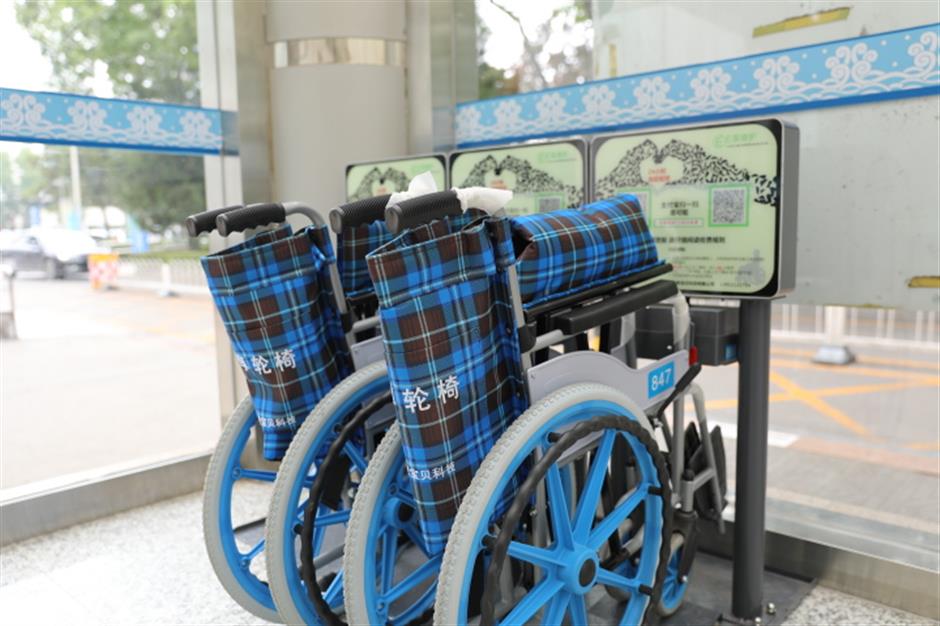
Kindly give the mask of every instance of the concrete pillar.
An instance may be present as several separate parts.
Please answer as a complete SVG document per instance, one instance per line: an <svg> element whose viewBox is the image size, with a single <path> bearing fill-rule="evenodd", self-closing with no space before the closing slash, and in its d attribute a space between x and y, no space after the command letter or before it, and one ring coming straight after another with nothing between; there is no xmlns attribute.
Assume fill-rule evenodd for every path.
<svg viewBox="0 0 940 626"><path fill-rule="evenodd" d="M275 199L304 201L325 211L345 199L344 178L347 163L392 157L408 154L408 111L406 99L406 6L404 0L364 0L345 2L323 0L318 2L267 2L266 37L271 54L270 87L270 129L274 195Z"/></svg>

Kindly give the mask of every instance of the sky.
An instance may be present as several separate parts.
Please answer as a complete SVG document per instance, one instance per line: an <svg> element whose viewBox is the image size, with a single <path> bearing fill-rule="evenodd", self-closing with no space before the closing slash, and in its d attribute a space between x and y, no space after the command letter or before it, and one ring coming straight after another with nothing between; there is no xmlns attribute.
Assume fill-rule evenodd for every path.
<svg viewBox="0 0 940 626"><path fill-rule="evenodd" d="M0 59L5 59L0 65L0 87L38 91L51 89L50 81L53 73L51 64L42 54L39 43L33 40L22 26L16 21L15 4L12 0L0 0ZM113 92L106 74L106 64L96 65L96 76L91 88L94 94L103 97L113 97ZM36 151L42 150L41 145L12 142L0 142L0 149L14 156L24 149Z"/></svg>
<svg viewBox="0 0 940 626"><path fill-rule="evenodd" d="M0 0L0 52L0 58L8 60L0 64L0 86L30 90L43 90L49 88L48 81L52 74L51 64L42 55L39 44L30 38L28 34L16 20L14 2L7 0ZM9 59L17 59L11 63Z"/></svg>

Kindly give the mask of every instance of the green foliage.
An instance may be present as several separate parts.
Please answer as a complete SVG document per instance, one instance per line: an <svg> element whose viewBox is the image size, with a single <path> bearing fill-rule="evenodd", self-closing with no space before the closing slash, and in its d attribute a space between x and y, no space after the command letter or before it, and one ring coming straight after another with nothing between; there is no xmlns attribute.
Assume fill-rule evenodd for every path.
<svg viewBox="0 0 940 626"><path fill-rule="evenodd" d="M188 104L198 104L198 62L195 5L192 1L150 0L140 2L76 0L21 0L16 7L17 20L41 46L43 53L51 62L54 70L54 87L63 91L89 93L96 62L105 64L116 96Z"/></svg>
<svg viewBox="0 0 940 626"><path fill-rule="evenodd" d="M53 67L53 88L72 93L90 93L97 66L99 74L105 69L116 97L194 104L199 104L198 62L195 5L191 0L149 0L138 2L119 0L20 0L16 7L17 20L40 45ZM202 209L205 203L202 158L171 155L82 148L80 152L83 205L119 206L150 231L160 232L180 223L185 216ZM23 152L18 163L23 175L21 196L29 203L52 204L58 196L56 179L69 174L66 154L64 175L56 160L35 159ZM58 152L49 145L45 152ZM32 181L27 190L26 178Z"/></svg>
<svg viewBox="0 0 940 626"><path fill-rule="evenodd" d="M13 184L13 166L11 156L5 152L0 152L0 226L5 227L9 227L13 225L15 216L22 213L25 209L20 201L19 192L19 188Z"/></svg>

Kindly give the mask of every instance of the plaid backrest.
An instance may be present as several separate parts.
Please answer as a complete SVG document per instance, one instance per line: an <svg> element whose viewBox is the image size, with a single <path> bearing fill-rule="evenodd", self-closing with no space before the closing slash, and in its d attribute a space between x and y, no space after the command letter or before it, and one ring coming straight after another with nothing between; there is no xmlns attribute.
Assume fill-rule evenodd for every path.
<svg viewBox="0 0 940 626"><path fill-rule="evenodd" d="M603 284L659 264L656 246L635 196L624 194L575 208L511 218L513 239L518 261L516 265L523 303L530 306Z"/></svg>
<svg viewBox="0 0 940 626"><path fill-rule="evenodd" d="M509 298L509 287L505 270L513 261L507 220L479 219L462 228L469 218L461 217L433 222L406 232L366 257L378 298L391 387L408 472L414 486L422 534L430 551L442 550L462 497L482 461L509 424L526 408L520 364L520 350Z"/></svg>
<svg viewBox="0 0 940 626"><path fill-rule="evenodd" d="M275 461L283 456L294 434L319 400L353 370L329 278L329 264L335 261L326 227L310 227L292 235L289 227L285 227L261 234L250 241L202 258L202 263L211 292L238 361L245 374L256 414L263 433L264 458Z"/></svg>
<svg viewBox="0 0 940 626"><path fill-rule="evenodd" d="M368 267L365 259L366 255L392 239L392 235L385 226L384 219L370 223L344 229L337 237L338 261L338 269L346 298L353 298L372 293L373 287L368 271Z"/></svg>

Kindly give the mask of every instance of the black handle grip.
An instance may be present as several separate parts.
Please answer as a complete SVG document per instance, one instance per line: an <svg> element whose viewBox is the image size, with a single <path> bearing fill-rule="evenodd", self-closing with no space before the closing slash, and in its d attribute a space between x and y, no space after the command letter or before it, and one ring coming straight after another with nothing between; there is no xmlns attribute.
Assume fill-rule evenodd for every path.
<svg viewBox="0 0 940 626"><path fill-rule="evenodd" d="M247 206L243 208L219 215L216 220L216 228L222 236L227 236L232 233L273 223L283 223L286 219L286 213L283 205L276 203L260 203Z"/></svg>
<svg viewBox="0 0 940 626"><path fill-rule="evenodd" d="M406 229L449 216L460 215L462 211L461 204L454 189L427 194L401 202L386 209L385 214L386 225L392 234L397 234Z"/></svg>
<svg viewBox="0 0 940 626"><path fill-rule="evenodd" d="M340 234L346 229L384 219L385 207L391 195L386 194L352 202L338 206L330 212L329 219L332 230L337 234Z"/></svg>
<svg viewBox="0 0 940 626"><path fill-rule="evenodd" d="M196 237L205 232L210 232L216 228L216 217L234 210L243 208L243 205L235 205L227 207L207 211L189 216L185 219L184 224L188 232L190 237Z"/></svg>

